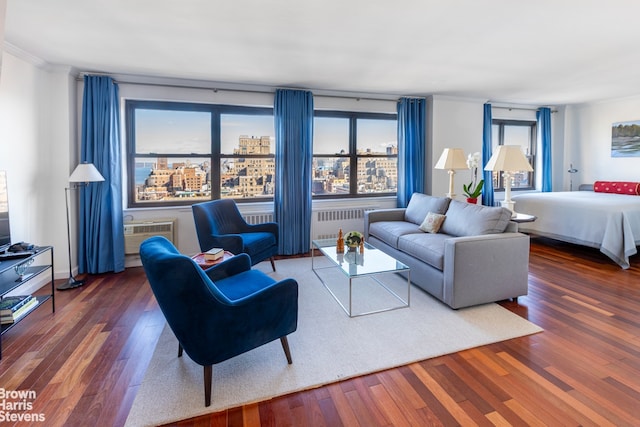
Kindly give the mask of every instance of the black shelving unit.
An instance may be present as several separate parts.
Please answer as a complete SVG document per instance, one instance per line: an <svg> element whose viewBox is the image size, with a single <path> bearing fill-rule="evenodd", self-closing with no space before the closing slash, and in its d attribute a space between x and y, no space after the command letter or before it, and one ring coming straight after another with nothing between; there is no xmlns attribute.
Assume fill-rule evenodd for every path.
<svg viewBox="0 0 640 427"><path fill-rule="evenodd" d="M0 260L0 301L8 293L20 287L39 276L49 271L51 275L50 286L50 294L41 295L37 295L38 303L27 313L12 324L0 325L0 360L2 357L2 335L15 326L32 312L50 299L52 303L52 312L55 312L54 270L54 254L52 246L42 246L34 248L34 253L27 257L9 260ZM24 269L22 277L18 274L21 269Z"/></svg>

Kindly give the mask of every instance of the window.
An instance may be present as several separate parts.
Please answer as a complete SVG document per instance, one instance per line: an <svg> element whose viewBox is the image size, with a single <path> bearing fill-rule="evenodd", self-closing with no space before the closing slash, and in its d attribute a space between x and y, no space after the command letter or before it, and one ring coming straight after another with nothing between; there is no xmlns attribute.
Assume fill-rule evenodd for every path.
<svg viewBox="0 0 640 427"><path fill-rule="evenodd" d="M211 199L228 198L256 201L272 199L275 166L274 149L274 124L272 108L262 108L164 102L136 101L126 101L127 157L129 207L184 205Z"/></svg>
<svg viewBox="0 0 640 427"><path fill-rule="evenodd" d="M314 121L313 164L313 173L312 193L316 198L343 196L347 197L373 195L387 195L396 193L397 185L397 116L392 114L316 111Z"/></svg>
<svg viewBox="0 0 640 427"><path fill-rule="evenodd" d="M269 108L187 103L129 100L125 102L127 142L128 206L136 207L181 206L212 199L232 198L238 201L268 201L273 199L275 180L275 136L273 110ZM332 112L316 112L314 125L313 190L314 197L358 196L395 194L397 183L397 120L395 114Z"/></svg>
<svg viewBox="0 0 640 427"><path fill-rule="evenodd" d="M492 147L495 152L497 145L519 145L532 167L535 165L536 129L536 122L525 120L512 120L494 119L492 122ZM514 174L511 190L535 189L535 176L533 171L529 172L523 171ZM504 184L502 174L498 172L493 172L493 185L495 190L499 191L504 190Z"/></svg>

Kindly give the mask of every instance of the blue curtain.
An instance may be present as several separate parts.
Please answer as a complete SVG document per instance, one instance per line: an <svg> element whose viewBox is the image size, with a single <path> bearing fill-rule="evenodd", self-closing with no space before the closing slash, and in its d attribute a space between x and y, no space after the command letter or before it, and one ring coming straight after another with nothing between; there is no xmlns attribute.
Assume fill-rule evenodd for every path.
<svg viewBox="0 0 640 427"><path fill-rule="evenodd" d="M398 118L398 174L397 207L406 207L413 192L425 193L425 155L426 145L425 141L426 115L426 98L400 98L397 108Z"/></svg>
<svg viewBox="0 0 640 427"><path fill-rule="evenodd" d="M121 166L121 153L118 87L109 76L84 76L84 87L82 117L81 158L83 162L93 163L106 180L103 182L90 184L80 191L80 203L78 261L79 273L90 273L119 272L124 270L124 244Z"/></svg>
<svg viewBox="0 0 640 427"><path fill-rule="evenodd" d="M275 219L279 224L279 254L290 255L309 252L311 246L312 186L313 123L314 119L313 95L310 91L278 89L275 94L274 114L276 141L275 157L276 161L274 205Z"/></svg>
<svg viewBox="0 0 640 427"><path fill-rule="evenodd" d="M540 134L540 144L542 152L542 192L548 192L552 191L552 175L551 130L551 108L543 107L536 112L537 123Z"/></svg>
<svg viewBox="0 0 640 427"><path fill-rule="evenodd" d="M484 184L482 192L482 204L488 206L493 206L494 204L493 176L491 171L484 171L484 168L492 156L492 109L490 103L485 103L484 106L483 131L483 138L482 165Z"/></svg>

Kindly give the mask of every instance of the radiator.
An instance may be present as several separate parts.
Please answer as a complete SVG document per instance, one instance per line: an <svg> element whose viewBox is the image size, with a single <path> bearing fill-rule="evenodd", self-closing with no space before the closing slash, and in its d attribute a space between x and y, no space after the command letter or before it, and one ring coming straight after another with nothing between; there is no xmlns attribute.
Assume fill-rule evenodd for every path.
<svg viewBox="0 0 640 427"><path fill-rule="evenodd" d="M350 231L358 231L363 232L364 222L364 212L375 208L368 206L366 207L354 207L317 210L312 212L312 239L337 238L340 227L344 233ZM273 212L257 212L243 215L244 219L250 224L256 224L275 221Z"/></svg>
<svg viewBox="0 0 640 427"><path fill-rule="evenodd" d="M368 207L355 207L341 208L329 210L319 210L314 212L312 222L312 239L320 239L337 238L340 229L345 233L352 231L364 232L364 214L367 210L371 210L374 208Z"/></svg>
<svg viewBox="0 0 640 427"><path fill-rule="evenodd" d="M163 219L145 220L125 222L124 227L125 254L138 254L140 244L149 237L159 235L163 236L175 244L176 218L171 219Z"/></svg>
<svg viewBox="0 0 640 427"><path fill-rule="evenodd" d="M274 222L274 216L272 212L261 212L259 213L255 213L244 215L244 218L246 222L253 225L258 224L269 222Z"/></svg>

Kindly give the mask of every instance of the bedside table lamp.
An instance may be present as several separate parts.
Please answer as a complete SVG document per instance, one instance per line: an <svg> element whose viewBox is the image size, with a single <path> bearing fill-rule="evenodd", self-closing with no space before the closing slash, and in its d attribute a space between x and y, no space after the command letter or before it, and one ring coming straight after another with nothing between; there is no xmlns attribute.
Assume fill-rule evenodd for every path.
<svg viewBox="0 0 640 427"><path fill-rule="evenodd" d="M78 287L84 285L84 280L76 280L73 276L72 272L71 251L70 221L69 194L70 190L76 190L88 185L91 182L100 182L105 180L104 178L92 163L87 163L85 162L78 165L70 176L69 181L70 183L74 183L73 186L65 188L65 196L67 219L68 248L69 264L69 278L67 282L57 287L58 290L66 290Z"/></svg>
<svg viewBox="0 0 640 427"><path fill-rule="evenodd" d="M449 198L453 198L457 195L454 192L454 180L455 170L468 169L466 158L462 149L458 148L445 148L434 168L437 169L443 169L448 170L449 176L449 191L445 196Z"/></svg>
<svg viewBox="0 0 640 427"><path fill-rule="evenodd" d="M486 164L484 170L493 172L502 171L505 191L505 199L501 203L502 206L507 208L512 212L512 216L516 216L514 208L515 204L511 199L511 182L515 172L524 171L531 172L533 169L522 151L521 145L500 145Z"/></svg>

